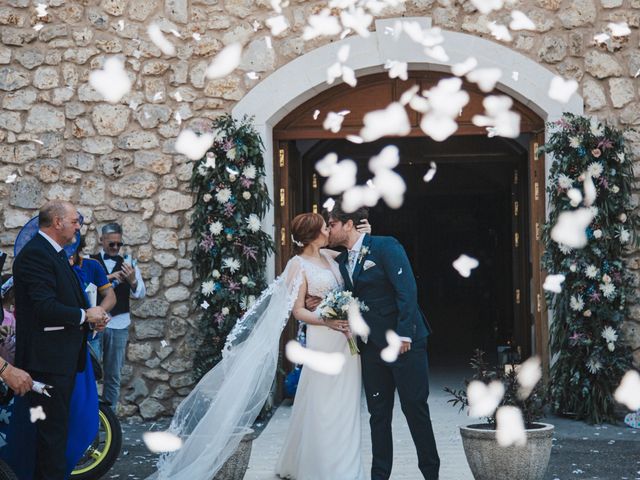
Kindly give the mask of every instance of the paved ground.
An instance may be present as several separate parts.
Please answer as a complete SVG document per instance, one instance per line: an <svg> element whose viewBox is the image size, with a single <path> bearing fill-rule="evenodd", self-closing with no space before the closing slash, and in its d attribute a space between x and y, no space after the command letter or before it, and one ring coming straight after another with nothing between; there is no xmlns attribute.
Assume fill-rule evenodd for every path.
<svg viewBox="0 0 640 480"><path fill-rule="evenodd" d="M556 426L553 451L546 480L587 479L640 479L640 430L634 430L625 426L593 426L562 418L554 417L546 420ZM457 426L470 423L469 419L445 402L448 398L442 390L442 386L452 384L452 373L434 371L432 377L430 404L436 437L442 462L441 480L471 480L472 476L467 466L458 431ZM266 426L260 421L257 426L263 430L254 442L250 465L244 480L276 480L273 470L288 423L291 407L284 404L278 408ZM103 478L142 479L152 473L156 456L148 453L140 437L144 431L165 429L169 422L165 420L157 423L127 423L123 424L124 440L122 453L113 469ZM392 479L405 480L421 478L417 466L417 460L407 427L398 404L394 417L395 459ZM368 415L363 407L363 456L367 469L371 460L368 427Z"/></svg>

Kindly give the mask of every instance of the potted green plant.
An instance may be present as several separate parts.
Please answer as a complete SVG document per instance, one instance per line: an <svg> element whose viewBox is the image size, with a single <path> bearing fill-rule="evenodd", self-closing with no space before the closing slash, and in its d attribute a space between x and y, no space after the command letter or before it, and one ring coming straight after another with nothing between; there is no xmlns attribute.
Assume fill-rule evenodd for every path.
<svg viewBox="0 0 640 480"><path fill-rule="evenodd" d="M454 397L447 402L462 409L470 406L468 390L473 381L481 382L489 389L504 391L495 408L483 418L486 422L459 427L467 460L475 480L539 480L543 479L547 469L551 451L554 425L539 422L543 415L545 399L539 380L525 392L518 377L519 365L490 366L484 359L484 352L477 350L471 360L473 375L471 379L465 379L465 388L457 390L445 387L445 391ZM515 407L520 411L524 425L525 440L505 446L499 440L500 419L496 420L502 407ZM475 384L474 388L485 388L480 384ZM516 411L508 408L503 411Z"/></svg>

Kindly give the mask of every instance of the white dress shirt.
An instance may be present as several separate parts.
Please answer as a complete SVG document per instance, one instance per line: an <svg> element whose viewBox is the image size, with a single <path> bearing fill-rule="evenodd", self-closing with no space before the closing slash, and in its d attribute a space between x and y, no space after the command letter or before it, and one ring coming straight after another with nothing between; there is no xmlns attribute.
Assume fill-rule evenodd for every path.
<svg viewBox="0 0 640 480"><path fill-rule="evenodd" d="M52 246L55 250L57 254L58 253L63 250L63 247L58 244L58 243L45 233L39 229L38 233L48 241ZM86 316L84 309L81 309L81 317L80 324L83 324L85 322ZM75 276L75 271L74 274Z"/></svg>
<svg viewBox="0 0 640 480"><path fill-rule="evenodd" d="M118 315L113 316L107 325L107 328L118 329L127 329L131 322L130 313L126 312ZM146 290L139 268L134 266L137 285L136 290L130 292L130 298L137 299L143 298L146 294ZM111 274L116 265L115 261L111 259L104 259L105 252L101 249L99 253L107 269L107 273Z"/></svg>

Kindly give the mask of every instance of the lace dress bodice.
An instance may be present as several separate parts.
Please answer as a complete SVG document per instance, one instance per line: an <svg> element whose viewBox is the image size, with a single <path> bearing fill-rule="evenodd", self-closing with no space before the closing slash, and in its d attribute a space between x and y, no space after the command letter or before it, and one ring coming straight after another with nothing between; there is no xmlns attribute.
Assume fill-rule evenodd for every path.
<svg viewBox="0 0 640 480"><path fill-rule="evenodd" d="M343 283L337 263L328 254L321 252L330 265L330 269L324 268L314 263L299 256L298 257L302 262L305 271L305 275L307 282L307 294L323 298L332 290L343 287Z"/></svg>

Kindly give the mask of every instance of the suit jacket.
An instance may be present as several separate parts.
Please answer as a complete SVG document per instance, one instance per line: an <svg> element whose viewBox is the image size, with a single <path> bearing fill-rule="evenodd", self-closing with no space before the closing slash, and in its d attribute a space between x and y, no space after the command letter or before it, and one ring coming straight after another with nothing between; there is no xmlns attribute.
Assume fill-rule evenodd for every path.
<svg viewBox="0 0 640 480"><path fill-rule="evenodd" d="M88 308L85 295L75 274L65 258L61 257L42 235L38 234L25 245L14 261L13 269L16 304L16 366L31 371L61 374L73 374L77 371L83 371L86 360L86 337L88 329L86 323L80 324L82 316L81 309Z"/></svg>
<svg viewBox="0 0 640 480"><path fill-rule="evenodd" d="M430 331L424 315L418 306L416 282L406 252L400 243L394 237L371 236L367 234L363 240L362 247L352 277L349 276L347 263L348 253L343 251L337 258L345 284L345 288L351 292L370 309L362 314L371 330L368 340L382 349L387 345L386 330L394 330L399 336L410 338L415 342L428 336Z"/></svg>

